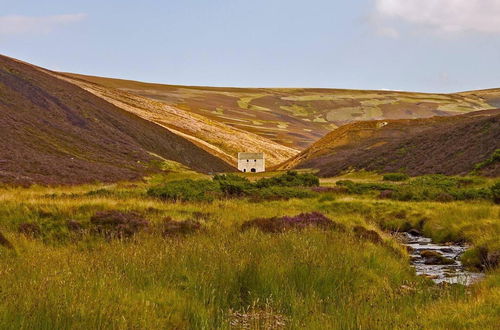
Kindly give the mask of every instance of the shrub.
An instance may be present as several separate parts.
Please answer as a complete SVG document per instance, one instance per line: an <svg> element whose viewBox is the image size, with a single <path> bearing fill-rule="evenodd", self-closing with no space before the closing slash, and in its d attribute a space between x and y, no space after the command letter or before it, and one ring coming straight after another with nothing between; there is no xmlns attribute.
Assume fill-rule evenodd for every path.
<svg viewBox="0 0 500 330"><path fill-rule="evenodd" d="M500 204L500 182L498 182L494 184L490 189L493 200L496 204Z"/></svg>
<svg viewBox="0 0 500 330"><path fill-rule="evenodd" d="M40 237L42 232L41 229L40 225L36 223L21 223L18 228L19 232L24 235L28 237L35 238Z"/></svg>
<svg viewBox="0 0 500 330"><path fill-rule="evenodd" d="M494 163L499 162L500 162L500 149L496 149L489 158L475 165L473 172L474 173Z"/></svg>
<svg viewBox="0 0 500 330"><path fill-rule="evenodd" d="M314 197L315 193L307 190L295 187L291 187L271 186L272 187L260 188L261 189L255 188L248 192L252 202L256 202L268 200L285 200L293 198L307 198Z"/></svg>
<svg viewBox="0 0 500 330"><path fill-rule="evenodd" d="M256 228L269 233L278 233L293 229L297 229L300 230L309 227L314 227L324 229L335 229L343 231L346 228L341 224L336 223L321 213L319 212L314 212L310 213L302 213L292 217L288 216L268 218L257 218L243 223L242 227L243 231L252 228Z"/></svg>
<svg viewBox="0 0 500 330"><path fill-rule="evenodd" d="M167 237L180 236L190 234L198 231L201 229L201 225L199 222L191 220L179 221L175 221L170 217L166 217L163 221L161 225L162 229L161 229L163 237Z"/></svg>
<svg viewBox="0 0 500 330"><path fill-rule="evenodd" d="M67 225L68 230L74 232L78 232L83 230L83 225L79 222L75 220L68 220L66 225Z"/></svg>
<svg viewBox="0 0 500 330"><path fill-rule="evenodd" d="M409 179L409 177L407 174L401 173L388 173L383 176L383 180L386 181L404 181Z"/></svg>
<svg viewBox="0 0 500 330"><path fill-rule="evenodd" d="M354 234L359 238L366 240L367 240L373 243L378 244L382 243L383 241L379 234L376 231L367 229L365 227L357 225L353 229Z"/></svg>
<svg viewBox="0 0 500 330"><path fill-rule="evenodd" d="M348 192L348 189L344 187L326 187L316 186L318 187L313 187L310 189L314 192L321 193L337 193L339 194Z"/></svg>
<svg viewBox="0 0 500 330"><path fill-rule="evenodd" d="M303 186L308 187L319 186L319 178L315 175L311 173L300 174L294 171L289 171L284 174L277 176L269 178L263 178L257 181L254 185L258 188L262 188L274 186L283 186L290 187Z"/></svg>
<svg viewBox="0 0 500 330"><path fill-rule="evenodd" d="M174 181L155 187L150 188L147 193L151 196L158 197L164 199L178 201L211 201L216 197L220 196L220 188L217 182L206 180L196 180L186 179L184 180Z"/></svg>
<svg viewBox="0 0 500 330"><path fill-rule="evenodd" d="M107 211L98 212L91 217L90 221L94 231L105 236L107 238L124 238L132 236L141 230L149 226L149 221L145 220L138 212L124 212L113 210Z"/></svg>
<svg viewBox="0 0 500 330"><path fill-rule="evenodd" d="M393 191L391 190L384 190L380 191L380 193L379 198L383 199L387 199L392 198L393 194Z"/></svg>
<svg viewBox="0 0 500 330"><path fill-rule="evenodd" d="M371 191L376 190L374 191L394 190L395 188L393 185L384 183L356 183L350 180L340 180L336 182L336 186L344 187L349 193L354 194L362 194Z"/></svg>

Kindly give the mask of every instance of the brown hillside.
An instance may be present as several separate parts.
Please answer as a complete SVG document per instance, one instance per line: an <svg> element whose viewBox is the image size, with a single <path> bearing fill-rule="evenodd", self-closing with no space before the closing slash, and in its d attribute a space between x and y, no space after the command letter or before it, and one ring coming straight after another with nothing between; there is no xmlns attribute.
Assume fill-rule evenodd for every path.
<svg viewBox="0 0 500 330"><path fill-rule="evenodd" d="M351 122L367 120L392 119L410 119L454 115L474 111L495 108L492 104L497 102L496 96L485 91L450 94L435 94L389 91L373 91L330 89L276 88L238 88L196 87L156 84L125 80L69 74L70 76L162 102L169 105L245 131L251 132L289 147L302 150L335 128Z"/></svg>
<svg viewBox="0 0 500 330"><path fill-rule="evenodd" d="M68 81L102 98L120 108L167 128L176 134L191 141L199 147L235 166L237 162L236 155L240 152L265 152L267 165L271 166L280 164L300 152L299 150L284 146L259 135L227 125L192 112L162 103L156 100L129 93L113 88L100 85L66 75L50 72L57 77Z"/></svg>
<svg viewBox="0 0 500 330"><path fill-rule="evenodd" d="M436 117L424 119L402 120L371 121L348 124L330 133L297 156L281 166L282 169L297 168L312 168L319 169L322 176L332 176L349 169L363 169L384 172L395 172L402 171L412 175L436 173L451 174L464 174L470 172L476 164L488 158L495 150L500 148L500 110L489 110L448 117ZM499 167L493 167L486 170L486 174L496 176L500 175Z"/></svg>
<svg viewBox="0 0 500 330"><path fill-rule="evenodd" d="M133 115L74 85L52 76L37 67L0 55L0 181L19 184L41 183L46 184L69 184L96 181L110 181L136 179L152 171L150 162L158 157L176 161L199 171L226 171L232 168L226 163L164 128Z"/></svg>

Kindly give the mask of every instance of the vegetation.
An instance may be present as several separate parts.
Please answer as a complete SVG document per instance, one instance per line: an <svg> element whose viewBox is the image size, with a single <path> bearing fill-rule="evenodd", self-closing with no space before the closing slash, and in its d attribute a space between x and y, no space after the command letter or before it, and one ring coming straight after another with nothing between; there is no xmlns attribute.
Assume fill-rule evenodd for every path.
<svg viewBox="0 0 500 330"><path fill-rule="evenodd" d="M168 200L181 201L212 201L215 199L245 197L251 197L255 200L286 199L298 197L299 198L311 197L313 195L311 191L307 191L297 187L310 187L319 185L319 179L314 175L309 173L301 174L293 171L289 171L281 175L269 178L262 178L254 182L250 182L247 178L233 174L214 175L213 180L197 180L187 179L178 181L168 182L149 189L148 195Z"/></svg>
<svg viewBox="0 0 500 330"><path fill-rule="evenodd" d="M401 173L388 173L383 176L383 180L386 181L405 181L409 179L409 177L407 174Z"/></svg>
<svg viewBox="0 0 500 330"><path fill-rule="evenodd" d="M404 201L432 201L447 202L457 200L473 200L477 199L492 200L496 200L495 196L498 192L497 183L492 185L484 186L483 181L477 178L457 177L451 177L443 175L428 175L415 178L405 184L375 183L361 183L350 180L340 180L335 183L339 186L345 187L348 192L352 194L361 194L373 191L379 191L379 198L387 198Z"/></svg>
<svg viewBox="0 0 500 330"><path fill-rule="evenodd" d="M0 249L0 326L18 329L45 328L228 328L246 325L251 328L365 328L376 329L399 328L493 328L497 325L500 296L500 270L493 266L495 255L500 249L499 206L486 199L443 203L425 200L418 203L378 198L378 189L367 189L355 194L344 189L362 182L345 184L338 189L317 192L308 198L252 201L250 196L216 198L211 201L187 200L180 204L147 193L171 183L176 187L174 175L163 181L156 177L153 181L107 185L101 184L62 187L0 188L0 227ZM473 246L463 258L486 266L486 279L470 287L455 285L439 286L424 277L416 276L409 264L408 254L391 235L391 231L411 230L416 229L438 242L465 241ZM432 177L410 179L407 185L414 181L461 189L491 187L492 180ZM274 185L266 188L254 188L259 181L253 182L231 175L207 180L192 177L192 183L221 188L221 182L250 186L254 189L311 189ZM36 224L40 235L26 235L19 231L21 223ZM289 173L271 182L288 182ZM374 186L392 184L382 181L366 182Z"/></svg>
<svg viewBox="0 0 500 330"><path fill-rule="evenodd" d="M489 158L488 158L482 162L479 163L475 165L473 173L476 173L481 170L495 163L500 162L500 149L496 149Z"/></svg>
<svg viewBox="0 0 500 330"><path fill-rule="evenodd" d="M465 113L476 110L491 109L499 94L498 90L451 94L430 94L390 91L369 91L357 90L285 88L281 89L225 88L164 85L108 78L69 74L76 78L73 82L110 97L121 101L122 107L129 111L145 113L144 108L150 107L155 100L168 103L175 111L162 108L161 117L154 109L149 116L154 121L171 126L177 130L191 134L211 144L215 140L224 151L251 140L254 147L248 150L259 148L273 154L273 162L276 166L294 154L277 146L284 145L297 149L302 149L337 127L353 121L365 121L377 119L415 118L431 117L436 115ZM135 108L123 106L140 99L144 99ZM255 133L262 139L256 139L250 134L243 135L240 131ZM214 129L214 121L226 129ZM406 109L395 114L394 109ZM184 116L175 116L175 112L181 112ZM94 84L85 84L85 80ZM200 117L205 119L200 123ZM260 115L265 111L265 116Z"/></svg>

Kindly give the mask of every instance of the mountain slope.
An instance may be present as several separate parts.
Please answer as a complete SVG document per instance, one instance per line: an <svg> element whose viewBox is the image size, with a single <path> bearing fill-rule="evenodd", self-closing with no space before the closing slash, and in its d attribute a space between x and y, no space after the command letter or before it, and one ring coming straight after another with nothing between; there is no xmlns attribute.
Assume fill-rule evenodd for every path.
<svg viewBox="0 0 500 330"><path fill-rule="evenodd" d="M150 165L152 160L162 158L175 161L200 171L225 171L233 169L228 164L160 126L133 115L74 85L57 78L34 66L0 55L0 181L19 184L41 183L46 184L70 184L96 181L111 181L136 179L153 171Z"/></svg>
<svg viewBox="0 0 500 330"><path fill-rule="evenodd" d="M236 153L245 151L256 152L266 152L266 161L269 166L277 165L298 154L299 150L284 146L259 135L226 125L203 116L162 103L158 101L112 88L103 86L73 77L48 71L48 73L77 85L82 88L126 111L133 113L149 121L156 123L189 140L201 148L224 160L233 166L237 164Z"/></svg>
<svg viewBox="0 0 500 330"><path fill-rule="evenodd" d="M500 109L481 111L457 116L407 120L368 121L348 124L333 131L281 166L280 169L301 168L312 168L319 169L319 175L332 176L349 169L364 169L385 172L403 171L413 175L433 173L454 174L464 174L470 172L476 164L490 157L495 150L500 148ZM485 169L485 174L496 176L500 175L500 167Z"/></svg>
<svg viewBox="0 0 500 330"><path fill-rule="evenodd" d="M406 119L453 115L479 110L495 108L492 104L498 101L495 97L486 97L485 91L450 94L434 94L388 91L364 91L360 90L281 88L230 88L181 86L156 84L133 81L71 74L67 75L162 102L168 105L188 111L245 131L254 133L283 145L297 149L303 149L339 126L355 121L385 119Z"/></svg>

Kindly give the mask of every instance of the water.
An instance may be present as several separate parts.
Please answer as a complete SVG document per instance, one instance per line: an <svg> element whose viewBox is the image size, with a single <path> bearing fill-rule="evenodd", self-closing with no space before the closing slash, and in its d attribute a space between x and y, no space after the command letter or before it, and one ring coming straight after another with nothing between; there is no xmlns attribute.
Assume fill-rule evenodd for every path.
<svg viewBox="0 0 500 330"><path fill-rule="evenodd" d="M426 237L413 235L409 233L402 233L401 237L403 244L409 247L412 265L415 269L417 275L422 275L430 278L436 283L447 283L469 285L476 282L484 277L484 273L472 272L465 270L459 258L467 249L467 246L457 244L443 245L432 243L431 239ZM446 258L451 259L450 264L442 264L438 261L423 257L422 252L427 250L435 252Z"/></svg>

